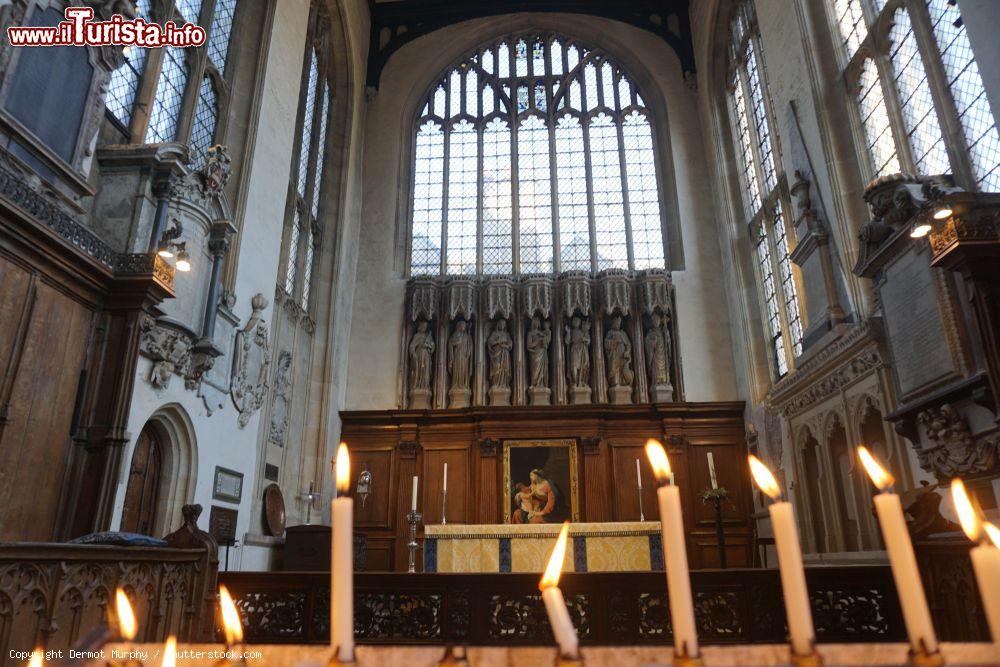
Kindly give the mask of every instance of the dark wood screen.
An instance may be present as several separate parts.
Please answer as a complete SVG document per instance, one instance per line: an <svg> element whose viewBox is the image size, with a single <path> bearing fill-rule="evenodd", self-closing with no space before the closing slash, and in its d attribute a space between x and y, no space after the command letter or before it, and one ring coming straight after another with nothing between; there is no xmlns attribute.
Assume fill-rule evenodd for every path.
<svg viewBox="0 0 1000 667"><path fill-rule="evenodd" d="M121 525L121 531L152 535L158 506L159 491L163 472L163 447L160 437L152 425L146 424L139 437L133 454L124 503Z"/></svg>

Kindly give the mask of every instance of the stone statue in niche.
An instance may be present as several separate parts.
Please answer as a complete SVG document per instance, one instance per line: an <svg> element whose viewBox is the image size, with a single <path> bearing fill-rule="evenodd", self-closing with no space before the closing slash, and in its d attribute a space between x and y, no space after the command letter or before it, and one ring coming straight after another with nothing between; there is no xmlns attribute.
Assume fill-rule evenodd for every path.
<svg viewBox="0 0 1000 667"><path fill-rule="evenodd" d="M409 407L413 409L430 409L431 383L435 345L432 334L428 329L428 322L422 319L417 322L416 329L411 338L408 348L409 364Z"/></svg>
<svg viewBox="0 0 1000 667"><path fill-rule="evenodd" d="M571 402L577 404L590 402L591 391L589 386L590 366L590 345L591 341L589 321L578 316L572 316L570 325L566 327L567 369L571 395Z"/></svg>
<svg viewBox="0 0 1000 667"><path fill-rule="evenodd" d="M468 407L471 399L470 385L472 372L472 359L473 343L472 338L468 331L468 323L460 318L456 323L454 331L448 341L448 368L451 378L451 387L449 391L449 407L454 408Z"/></svg>
<svg viewBox="0 0 1000 667"><path fill-rule="evenodd" d="M611 321L611 326L604 338L604 346L610 392L610 399L613 404L623 404L631 402L631 388L634 377L632 366L632 345L627 335L622 329L622 317L615 315Z"/></svg>
<svg viewBox="0 0 1000 667"><path fill-rule="evenodd" d="M507 321L501 318L496 321L494 329L489 336L486 343L489 356L489 373L490 383L489 396L491 405L509 405L510 401L511 363L511 351L513 347L513 341L510 334L507 330Z"/></svg>
<svg viewBox="0 0 1000 667"><path fill-rule="evenodd" d="M551 326L548 321L543 322L537 315L532 317L526 343L529 359L529 397L532 405L549 405L551 392L549 388L549 347L552 337Z"/></svg>
<svg viewBox="0 0 1000 667"><path fill-rule="evenodd" d="M276 368L269 433L268 439L270 443L280 447L284 446L289 414L289 405L291 389L291 377L290 379L292 357L289 351L283 349L279 354Z"/></svg>
<svg viewBox="0 0 1000 667"><path fill-rule="evenodd" d="M671 356L671 338L668 326L668 320L658 312L653 312L650 317L650 325L645 335L644 346L649 375L650 397L653 402L668 402L672 400L673 389L670 382L669 372Z"/></svg>

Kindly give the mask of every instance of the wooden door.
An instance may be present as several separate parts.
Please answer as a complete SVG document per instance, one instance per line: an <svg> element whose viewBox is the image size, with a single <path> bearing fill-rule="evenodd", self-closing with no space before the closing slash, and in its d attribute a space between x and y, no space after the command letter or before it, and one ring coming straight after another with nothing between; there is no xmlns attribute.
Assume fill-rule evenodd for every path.
<svg viewBox="0 0 1000 667"><path fill-rule="evenodd" d="M140 434L132 457L124 503L121 527L121 531L152 535L155 525L162 472L162 442L152 426L146 425Z"/></svg>

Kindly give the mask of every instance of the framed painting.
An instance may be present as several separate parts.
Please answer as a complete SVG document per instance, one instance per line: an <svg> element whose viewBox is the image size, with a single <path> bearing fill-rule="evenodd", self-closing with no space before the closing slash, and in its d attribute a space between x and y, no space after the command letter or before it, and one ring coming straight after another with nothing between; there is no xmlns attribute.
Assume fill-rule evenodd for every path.
<svg viewBox="0 0 1000 667"><path fill-rule="evenodd" d="M239 472L218 466L216 466L213 484L213 499L235 503L241 502L243 481L244 475Z"/></svg>
<svg viewBox="0 0 1000 667"><path fill-rule="evenodd" d="M577 442L572 439L551 439L547 440L503 440L504 522L512 524L548 524L561 523L566 520L579 521Z"/></svg>

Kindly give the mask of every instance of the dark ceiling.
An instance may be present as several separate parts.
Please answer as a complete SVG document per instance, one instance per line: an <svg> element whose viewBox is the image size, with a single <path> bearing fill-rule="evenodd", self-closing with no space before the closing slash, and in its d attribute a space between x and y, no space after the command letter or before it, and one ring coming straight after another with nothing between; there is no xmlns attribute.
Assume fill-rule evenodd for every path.
<svg viewBox="0 0 1000 667"><path fill-rule="evenodd" d="M452 24L475 18L525 12L554 12L583 14L618 20L651 32L661 38L676 52L685 75L695 70L687 0L399 0L391 2L369 0L372 17L372 31L368 66L367 85L377 88L382 70L392 54L411 40Z"/></svg>

